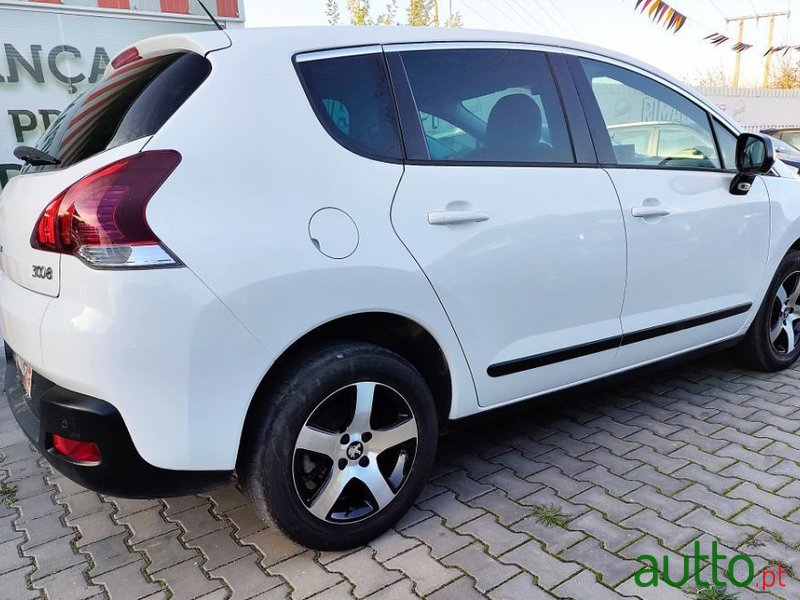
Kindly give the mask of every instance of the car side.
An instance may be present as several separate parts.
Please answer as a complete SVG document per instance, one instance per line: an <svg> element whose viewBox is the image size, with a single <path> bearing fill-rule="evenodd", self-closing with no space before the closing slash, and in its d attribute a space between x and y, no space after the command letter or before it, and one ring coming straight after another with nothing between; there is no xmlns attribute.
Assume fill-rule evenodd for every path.
<svg viewBox="0 0 800 600"><path fill-rule="evenodd" d="M262 516L310 548L342 548L366 542L392 525L414 500L432 467L438 432L450 421L703 348L743 340L750 363L765 370L789 366L799 355L795 309L800 291L800 209L793 201L799 181L772 164L772 145L758 136L742 136L724 114L673 79L631 59L568 41L492 32L433 32L391 28L284 28L181 36L136 45L142 61L176 51L204 56L211 68L200 86L154 131L99 152L71 166L16 177L0 196L1 257L0 321L6 341L8 390L26 431L56 468L95 490L130 496L182 493L226 480L234 471ZM79 182L125 157L172 156L181 159L146 200L146 222L171 263L154 268L96 268L83 254L30 248L50 202L65 187L85 201ZM635 155L611 143L613 129L644 122L667 122L698 137L704 151L662 156L650 147ZM53 269L59 277L51 281L27 280L28 261ZM119 185L96 193L112 204Z"/></svg>

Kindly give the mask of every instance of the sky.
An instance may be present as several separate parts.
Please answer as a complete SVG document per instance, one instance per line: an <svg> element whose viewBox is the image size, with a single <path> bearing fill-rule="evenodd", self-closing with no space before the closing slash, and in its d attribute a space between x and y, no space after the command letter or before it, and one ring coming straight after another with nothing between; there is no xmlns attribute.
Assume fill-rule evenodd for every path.
<svg viewBox="0 0 800 600"><path fill-rule="evenodd" d="M465 27L471 28L526 32L576 39L616 50L646 61L682 79L693 82L704 74L724 69L728 77L732 77L735 54L730 48L736 40L738 23L726 23L725 19L760 13L781 12L797 8L797 14L776 19L773 45L800 44L800 0L666 0L670 6L687 16L687 25L678 33L668 32L635 11L636 0L452 0L452 11L461 13ZM327 25L324 0L244 0L247 27L301 25ZM742 55L740 85L759 85L762 78L770 19L746 21L743 40L755 47ZM717 48L702 39L713 32L729 36L732 40ZM385 0L371 0L372 13L376 16L385 10ZM450 0L438 0L442 17L448 15ZM343 23L348 17L344 0L338 0ZM399 0L399 17L404 18L408 0ZM773 57L773 65L784 59L780 54ZM788 54L800 60L800 51Z"/></svg>

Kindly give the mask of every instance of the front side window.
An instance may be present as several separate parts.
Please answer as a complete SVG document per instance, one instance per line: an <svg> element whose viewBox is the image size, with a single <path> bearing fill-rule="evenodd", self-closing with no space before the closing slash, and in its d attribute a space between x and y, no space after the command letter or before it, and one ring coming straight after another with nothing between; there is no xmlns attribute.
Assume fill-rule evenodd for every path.
<svg viewBox="0 0 800 600"><path fill-rule="evenodd" d="M403 160L403 153L396 112L382 53L367 54L314 60L299 60L298 69L318 117L332 137L347 149L359 154L379 159Z"/></svg>
<svg viewBox="0 0 800 600"><path fill-rule="evenodd" d="M409 158L462 162L517 163L573 163L575 158L560 98L545 54L537 51L497 49L403 51L402 56L420 118L429 156Z"/></svg>
<svg viewBox="0 0 800 600"><path fill-rule="evenodd" d="M609 135L617 162L622 165L663 168L685 168L718 169L722 168L708 116L704 110L674 90L645 76L611 64L588 59L580 59L588 78Z"/></svg>
<svg viewBox="0 0 800 600"><path fill-rule="evenodd" d="M724 168L727 170L736 171L736 150L738 137L714 118L713 123L714 129L722 156Z"/></svg>

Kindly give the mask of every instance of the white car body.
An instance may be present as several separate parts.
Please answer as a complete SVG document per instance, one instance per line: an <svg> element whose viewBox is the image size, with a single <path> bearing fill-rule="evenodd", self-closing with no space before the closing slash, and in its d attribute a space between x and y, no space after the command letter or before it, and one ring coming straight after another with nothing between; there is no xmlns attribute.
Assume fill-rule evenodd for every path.
<svg viewBox="0 0 800 600"><path fill-rule="evenodd" d="M723 112L674 79L631 58L570 41L517 34L463 30L334 27L229 31L156 38L138 46L143 56L179 49L205 54L213 69L207 80L154 135L102 152L68 168L19 176L11 181L0 196L0 326L9 347L39 374L62 388L110 402L119 412L141 457L156 468L183 471L233 471L236 465L244 423L254 395L276 361L305 336L336 320L359 314L395 315L418 324L435 339L447 363L451 393L444 418L457 419L742 336L752 321L780 260L800 239L800 183L778 163L782 176L758 176L746 197L728 193L733 173L586 167L431 166L385 162L358 155L336 142L316 118L292 61L319 58L316 54L447 47L504 47L599 59L642 73L680 93L737 135L740 130ZM37 218L59 192L91 171L142 150L178 149L183 161L147 204L147 223L185 267L115 271L92 269L74 256L37 251L28 243ZM498 376L489 373L490 367L598 342L612 340L607 349ZM465 226L432 226L428 214L455 209L487 212L490 219ZM624 336L733 309L733 314L626 344ZM637 206L668 206L668 217L636 218L630 212ZM53 268L53 279L30 278L32 264Z"/></svg>

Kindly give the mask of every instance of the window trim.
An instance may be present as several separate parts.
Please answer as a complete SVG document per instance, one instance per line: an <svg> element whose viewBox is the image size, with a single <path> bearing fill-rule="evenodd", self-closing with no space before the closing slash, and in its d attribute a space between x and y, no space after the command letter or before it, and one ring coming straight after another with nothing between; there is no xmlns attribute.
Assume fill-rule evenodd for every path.
<svg viewBox="0 0 800 600"><path fill-rule="evenodd" d="M413 126L413 131L403 131L404 139L409 139L409 145L422 143L428 158L408 158L413 155L409 152L406 157L405 164L419 166L486 167L575 168L598 167L593 146L584 147L579 154L574 133L576 127L580 130L581 120L574 126L571 120L577 116L573 113L578 109L582 114L582 106L574 104L569 106L562 87L563 79L552 66L551 55L556 54L551 47L534 44L498 42L423 42L415 43L387 44L383 46L390 68L390 73L394 85L401 85L404 89L395 91L402 128L407 119L420 124ZM574 162L567 163L559 162L474 161L431 159L424 137L418 109L410 85L402 58L402 52L442 50L498 50L496 49L532 51L543 54L552 78L566 126ZM583 135L580 142L585 144L588 140ZM585 160L588 153L595 160Z"/></svg>
<svg viewBox="0 0 800 600"><path fill-rule="evenodd" d="M402 125L398 111L397 100L394 88L392 75L387 62L387 58L382 46L375 44L371 45L347 47L295 53L292 57L292 64L308 103L318 121L330 138L341 147L352 154L382 163L402 165L406 162L407 154ZM336 130L326 121L326 117L318 106L313 97L300 66L305 63L347 57L368 55L380 55L388 84L392 107L395 117L401 153L401 157L397 158L360 151L346 145L340 140L341 132Z"/></svg>
<svg viewBox="0 0 800 600"><path fill-rule="evenodd" d="M699 172L706 173L733 173L726 168L712 120L716 119L722 126L730 131L730 127L726 126L727 118L713 111L707 106L681 88L654 74L630 64L599 55L575 51L568 53L569 69L579 93L589 124L592 137L597 147L599 142L601 153L600 167L610 169L635 169L653 171ZM619 163L613 148L610 135L588 77L580 62L581 58L605 63L629 71L653 81L675 92L702 111L706 118L721 166L717 168L708 168L684 166L633 165ZM737 138L740 134L734 130L734 134Z"/></svg>

